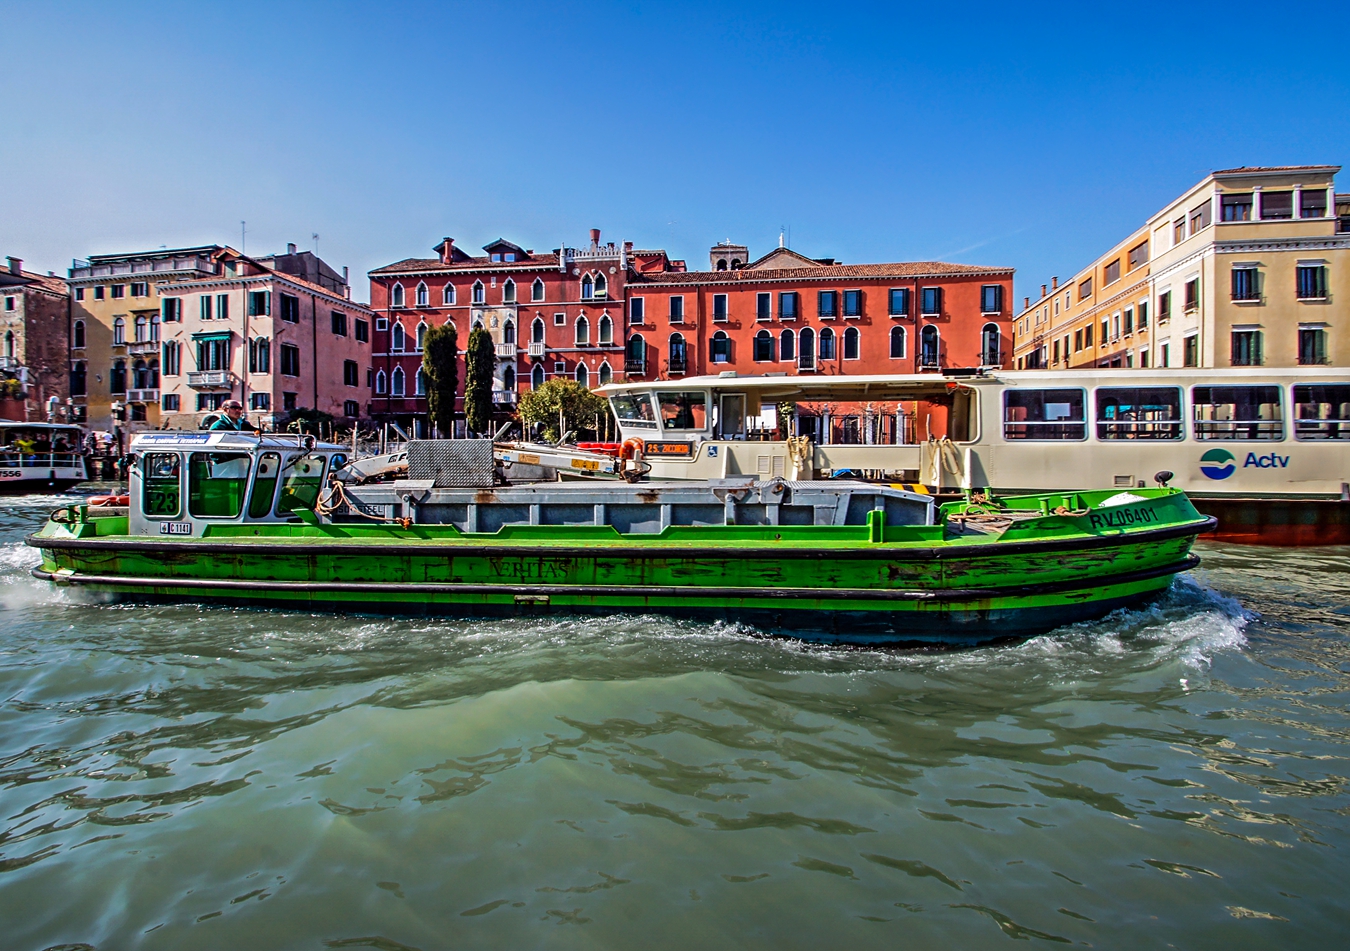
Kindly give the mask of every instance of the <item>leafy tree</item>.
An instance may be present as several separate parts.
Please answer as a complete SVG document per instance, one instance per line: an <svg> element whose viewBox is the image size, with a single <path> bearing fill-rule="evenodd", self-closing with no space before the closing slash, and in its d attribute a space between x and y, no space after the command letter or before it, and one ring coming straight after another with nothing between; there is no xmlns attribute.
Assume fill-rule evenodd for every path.
<svg viewBox="0 0 1350 951"><path fill-rule="evenodd" d="M301 407L291 411L287 415L285 426L286 431L312 434L321 438L327 438L328 434L333 432L335 419L331 414L320 410Z"/></svg>
<svg viewBox="0 0 1350 951"><path fill-rule="evenodd" d="M485 433L489 427L492 405L493 374L495 367L495 348L491 336L484 328L478 327L471 331L466 352L465 416L468 429L476 433Z"/></svg>
<svg viewBox="0 0 1350 951"><path fill-rule="evenodd" d="M606 399L573 380L556 377L520 396L517 409L524 424L544 423L546 439L556 441L568 430L592 429L595 415L609 412Z"/></svg>
<svg viewBox="0 0 1350 951"><path fill-rule="evenodd" d="M439 434L444 437L452 436L454 432L455 402L458 385L457 346L457 332L454 326L448 322L440 326L429 328L424 339L423 371L427 381L427 397L430 418Z"/></svg>

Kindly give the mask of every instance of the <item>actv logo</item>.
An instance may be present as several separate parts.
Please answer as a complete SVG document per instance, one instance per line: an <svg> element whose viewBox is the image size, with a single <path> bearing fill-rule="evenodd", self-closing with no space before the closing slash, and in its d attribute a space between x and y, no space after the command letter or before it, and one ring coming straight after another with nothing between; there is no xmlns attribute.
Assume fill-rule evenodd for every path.
<svg viewBox="0 0 1350 951"><path fill-rule="evenodd" d="M1231 476L1237 468L1235 456L1227 450L1215 448L1205 452L1200 459L1200 469L1203 474L1212 480L1223 480ZM1242 463L1243 468L1255 468L1266 469L1287 467L1291 457L1274 453L1259 455L1250 451Z"/></svg>

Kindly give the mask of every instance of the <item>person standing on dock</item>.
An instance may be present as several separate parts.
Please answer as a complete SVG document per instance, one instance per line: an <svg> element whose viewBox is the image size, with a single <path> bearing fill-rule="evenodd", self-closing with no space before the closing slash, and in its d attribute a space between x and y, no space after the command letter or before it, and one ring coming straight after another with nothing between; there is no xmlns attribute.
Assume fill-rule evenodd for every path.
<svg viewBox="0 0 1350 951"><path fill-rule="evenodd" d="M243 407L241 402L237 400L227 400L222 405L223 414L209 427L213 431L218 430L252 432L256 432L257 428L250 423L243 415Z"/></svg>

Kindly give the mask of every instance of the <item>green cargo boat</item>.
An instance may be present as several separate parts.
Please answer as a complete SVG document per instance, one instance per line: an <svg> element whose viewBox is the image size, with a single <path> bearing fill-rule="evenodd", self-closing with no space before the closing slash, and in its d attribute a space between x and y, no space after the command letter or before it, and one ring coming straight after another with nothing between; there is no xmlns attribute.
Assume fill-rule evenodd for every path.
<svg viewBox="0 0 1350 951"><path fill-rule="evenodd" d="M1030 635L1154 600L1199 559L1190 552L1196 535L1212 527L1181 491L1163 487L996 498L978 495L939 507L925 494L855 481L798 482L750 477L658 484L546 483L519 486L445 485L456 469L440 442L428 444L438 462L428 474L410 453L412 479L385 485L341 486L337 478L347 460L343 448L299 438L217 433L143 433L132 442L128 503L118 509L76 504L60 510L28 542L44 553L36 576L126 600L257 605L291 610L462 615L650 613L724 619L778 634L849 644L968 644Z"/></svg>

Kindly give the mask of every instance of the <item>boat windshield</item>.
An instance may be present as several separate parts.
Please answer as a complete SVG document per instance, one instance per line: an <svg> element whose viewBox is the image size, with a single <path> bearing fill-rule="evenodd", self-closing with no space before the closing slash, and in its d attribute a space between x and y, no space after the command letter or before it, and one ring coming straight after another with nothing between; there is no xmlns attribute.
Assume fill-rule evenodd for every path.
<svg viewBox="0 0 1350 951"><path fill-rule="evenodd" d="M322 486L322 477L325 460L323 456L305 456L293 460L286 470L281 492L277 502L276 511L277 516L284 516L299 510L311 510L316 503Z"/></svg>
<svg viewBox="0 0 1350 951"><path fill-rule="evenodd" d="M253 519L265 518L270 514L282 460L277 452L266 452L261 455L254 481L254 486L249 506L249 517Z"/></svg>
<svg viewBox="0 0 1350 951"><path fill-rule="evenodd" d="M237 518L241 512L250 468L250 456L246 453L197 452L192 454L189 469L189 512L194 517L217 518Z"/></svg>
<svg viewBox="0 0 1350 951"><path fill-rule="evenodd" d="M656 428L656 415L653 409L650 394L644 393L621 393L611 397L611 404L619 422L633 427Z"/></svg>
<svg viewBox="0 0 1350 951"><path fill-rule="evenodd" d="M178 453L152 452L145 454L142 469L143 490L142 511L146 517L173 518L179 515L181 504L181 458Z"/></svg>
<svg viewBox="0 0 1350 951"><path fill-rule="evenodd" d="M691 391L675 392L663 391L657 393L663 430L705 430L707 421L707 395L701 391Z"/></svg>

